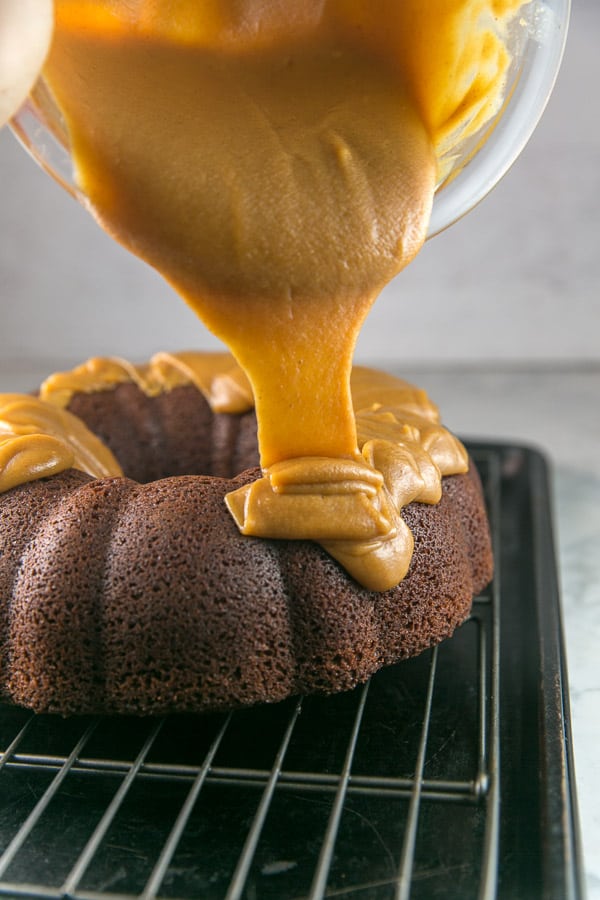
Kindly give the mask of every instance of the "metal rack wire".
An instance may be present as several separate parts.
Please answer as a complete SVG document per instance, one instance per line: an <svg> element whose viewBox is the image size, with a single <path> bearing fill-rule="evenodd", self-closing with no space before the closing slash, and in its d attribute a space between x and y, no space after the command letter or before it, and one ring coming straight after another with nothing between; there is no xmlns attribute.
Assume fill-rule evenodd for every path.
<svg viewBox="0 0 600 900"><path fill-rule="evenodd" d="M9 708L0 709L0 896L76 900L175 900L225 898L356 898L372 900L445 897L491 899L500 893L501 813L500 723L501 571L487 593L475 599L471 618L450 641L416 659L383 671L358 690L331 698L311 697L225 716L179 717L160 719L58 719ZM502 452L483 447L475 455L483 476L496 547L501 539Z"/></svg>

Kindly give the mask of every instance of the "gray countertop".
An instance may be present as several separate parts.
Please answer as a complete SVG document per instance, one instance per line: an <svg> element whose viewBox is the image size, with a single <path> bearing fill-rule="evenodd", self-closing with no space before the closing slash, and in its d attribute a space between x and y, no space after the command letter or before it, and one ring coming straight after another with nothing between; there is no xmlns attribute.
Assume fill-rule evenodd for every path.
<svg viewBox="0 0 600 900"><path fill-rule="evenodd" d="M598 663L600 640L600 418L597 411L600 394L600 368L586 370L515 370L493 371L483 369L411 372L406 374L428 390L443 411L445 423L462 435L490 438L534 446L543 452L550 463L552 475L555 527L569 678L576 773L588 900L600 899L600 766L598 752L600 741L600 667Z"/></svg>
<svg viewBox="0 0 600 900"><path fill-rule="evenodd" d="M576 770L588 900L600 900L600 765L597 754L600 741L600 667L597 662L600 638L600 420L597 409L600 392L600 367L579 370L575 368L526 370L477 368L462 369L414 369L397 373L427 389L443 411L446 424L462 436L499 440L538 447L550 461L554 496L555 525L570 687ZM48 372L29 363L20 370L0 366L0 384L3 391L30 389Z"/></svg>

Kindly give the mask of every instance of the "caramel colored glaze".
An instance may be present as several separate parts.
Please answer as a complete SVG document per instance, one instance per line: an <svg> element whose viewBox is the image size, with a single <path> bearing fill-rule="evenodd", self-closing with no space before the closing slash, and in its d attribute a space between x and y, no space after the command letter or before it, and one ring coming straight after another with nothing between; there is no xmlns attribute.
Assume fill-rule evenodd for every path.
<svg viewBox="0 0 600 900"><path fill-rule="evenodd" d="M349 386L353 349L362 323L379 290L418 252L426 231L436 179L435 159L429 136L398 74L370 53L325 30L307 39L292 35L257 54L244 45L234 53L172 44L151 36L95 34L62 26L59 2L57 36L46 74L67 120L80 188L106 230L156 267L172 282L214 334L227 344L251 381L256 404L262 465L306 455L355 456L356 436Z"/></svg>
<svg viewBox="0 0 600 900"><path fill-rule="evenodd" d="M229 494L225 500L242 533L262 537L317 540L359 582L372 590L385 590L401 581L409 567L413 546L412 535L400 516L403 507L414 501L437 503L441 496L441 477L467 471L468 461L464 446L439 423L439 413L424 391L388 374L359 366L352 371L351 383L359 452L353 459L309 456L277 462L265 470L262 478ZM40 396L49 404L66 407L74 393L107 390L130 380L151 397L182 384L193 384L203 393L215 411L237 413L252 407L250 386L244 374L228 354L188 353L159 353L146 366L134 366L124 360L95 358L75 369L50 376L41 387Z"/></svg>
<svg viewBox="0 0 600 900"><path fill-rule="evenodd" d="M251 387L244 373L229 353L203 353L182 351L177 353L160 352L154 355L146 365L136 365L119 357L94 357L72 370L52 374L42 384L39 391L40 398L57 406L67 408L73 395L77 393L92 393L111 389L122 383L134 383L148 396L154 396L171 390L179 385L192 384L204 395L214 412L234 414L244 412L254 407Z"/></svg>
<svg viewBox="0 0 600 900"><path fill-rule="evenodd" d="M0 395L0 493L18 485L55 474L70 468L76 468L95 477L116 476L123 474L111 451L89 430L79 418L60 408L29 395L11 393Z"/></svg>
<svg viewBox="0 0 600 900"><path fill-rule="evenodd" d="M128 248L157 268L231 351L249 379L256 407L263 479L242 498L229 499L230 508L243 532L292 537L305 517L298 497L311 496L311 520L331 551L361 580L387 586L406 569L411 540L398 515L405 497L428 498L432 454L423 448L420 419L408 423L392 409L369 412L368 431L376 419L398 435L392 460L378 437L362 442L350 390L353 351L360 328L379 291L415 256L425 239L435 188L445 179L459 143L478 134L501 105L509 59L504 40L506 27L521 6L521 0L305 0L283 4L254 0L136 0L122 4L107 0L56 0L56 35L44 76L64 117L82 198L106 230ZM285 513L281 498L293 495L296 514ZM414 475L393 475L394 489L385 486L390 472L410 469ZM346 516L355 522L346 538Z"/></svg>
<svg viewBox="0 0 600 900"><path fill-rule="evenodd" d="M435 504L441 499L441 476L467 472L468 457L462 444L440 424L434 408L424 393L399 380L395 403L389 376L384 376L388 405L376 403L356 410L357 441L361 455L353 459L308 457L282 461L267 468L262 478L227 495L226 502L241 532L261 537L316 540L361 584L371 590L384 591L398 584L407 573L413 550L413 536L401 517L402 508L414 501ZM377 395L377 373L362 368L359 375L364 398Z"/></svg>

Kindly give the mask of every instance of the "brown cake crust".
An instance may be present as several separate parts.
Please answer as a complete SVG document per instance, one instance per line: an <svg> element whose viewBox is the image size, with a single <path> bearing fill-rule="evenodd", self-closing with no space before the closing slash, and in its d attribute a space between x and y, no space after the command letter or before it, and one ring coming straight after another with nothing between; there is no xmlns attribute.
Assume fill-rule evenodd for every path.
<svg viewBox="0 0 600 900"><path fill-rule="evenodd" d="M142 483L167 477L192 474L230 478L259 463L256 416L253 409L241 414L214 414L203 394L191 385L180 386L151 398L133 383L123 383L112 390L74 395L67 408L80 418L111 449L127 476Z"/></svg>
<svg viewBox="0 0 600 900"><path fill-rule="evenodd" d="M193 387L181 387L151 399L130 383L110 391L73 397L70 408L107 442L130 477L97 479L73 470L14 488L0 496L0 583L2 643L1 674L4 698L41 712L157 714L167 712L198 712L281 700L294 693L349 690L384 665L414 655L449 636L469 614L472 597L491 579L492 564L487 523L477 471L443 478L443 500L437 505L411 503L402 513L416 540L410 571L398 587L380 594L360 587L320 546L308 541L265 540L240 535L224 504L224 494L261 475L255 467L232 479L223 477L257 462L255 414L213 415L201 394Z"/></svg>

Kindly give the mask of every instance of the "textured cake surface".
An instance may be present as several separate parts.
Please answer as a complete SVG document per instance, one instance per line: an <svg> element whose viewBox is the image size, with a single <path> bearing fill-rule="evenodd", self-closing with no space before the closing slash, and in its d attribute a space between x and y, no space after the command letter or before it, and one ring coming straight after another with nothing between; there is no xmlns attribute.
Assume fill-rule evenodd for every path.
<svg viewBox="0 0 600 900"><path fill-rule="evenodd" d="M320 546L308 541L267 540L240 535L225 506L224 494L258 477L255 414L214 414L201 393L189 385L149 398L134 384L123 384L110 391L74 395L68 407L107 443L123 467L125 478L93 478L75 469L13 488L0 496L0 583L2 643L2 685L5 698L37 710L63 713L152 713L213 710L276 701L295 693L348 690L383 666L416 654L450 635L469 614L472 597L490 580L492 567L487 521L476 470L443 478L443 497L439 504L412 503L402 511L416 541L408 576L396 588L380 593L361 588Z"/></svg>

